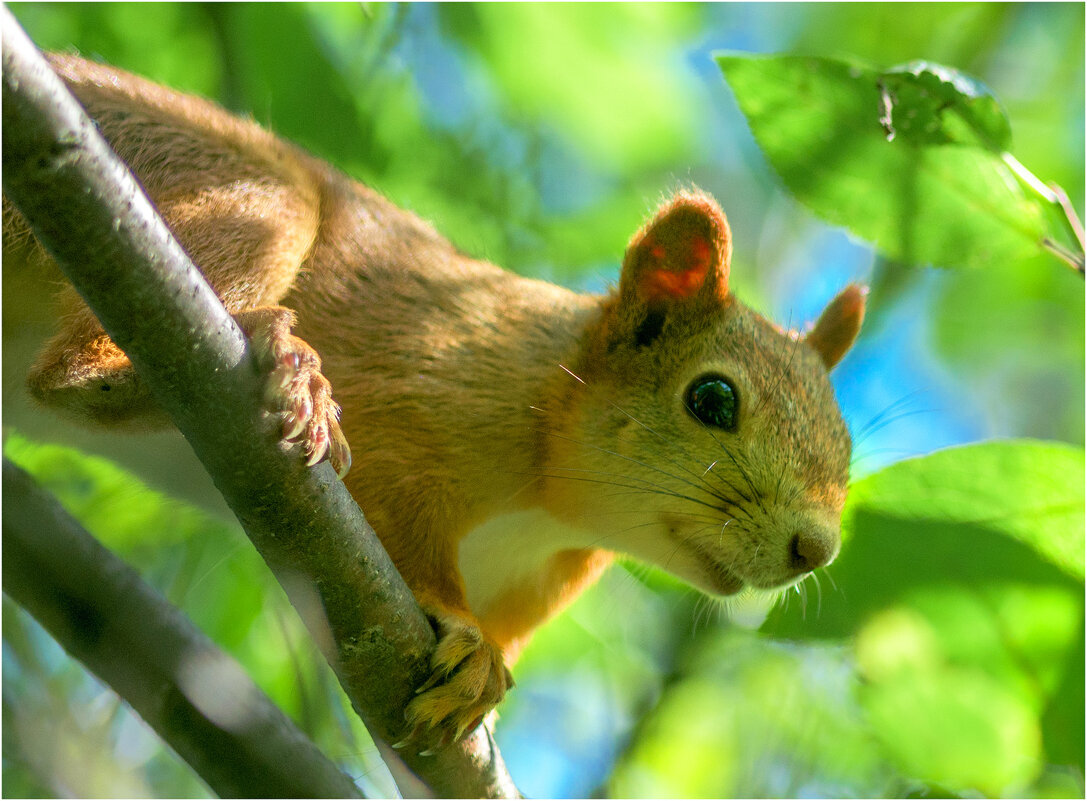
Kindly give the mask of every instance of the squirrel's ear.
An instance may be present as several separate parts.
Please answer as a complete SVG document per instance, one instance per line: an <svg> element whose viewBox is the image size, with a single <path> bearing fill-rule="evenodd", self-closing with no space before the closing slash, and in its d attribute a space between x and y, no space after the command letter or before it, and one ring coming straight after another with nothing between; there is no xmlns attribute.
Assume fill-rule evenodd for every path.
<svg viewBox="0 0 1087 801"><path fill-rule="evenodd" d="M681 192L661 207L653 219L633 237L626 251L620 284L624 301L658 305L699 296L722 300L728 295L728 277L731 254L731 233L724 214L712 198L700 192Z"/></svg>
<svg viewBox="0 0 1087 801"><path fill-rule="evenodd" d="M859 332L864 318L865 304L868 288L857 284L852 284L845 289L825 308L812 330L805 336L804 341L820 355L828 371L836 365L850 348Z"/></svg>

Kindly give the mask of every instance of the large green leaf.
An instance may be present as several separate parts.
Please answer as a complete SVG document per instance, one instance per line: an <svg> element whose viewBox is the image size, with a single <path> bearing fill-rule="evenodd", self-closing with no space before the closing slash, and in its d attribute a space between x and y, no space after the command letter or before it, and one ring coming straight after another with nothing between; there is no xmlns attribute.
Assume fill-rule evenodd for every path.
<svg viewBox="0 0 1087 801"><path fill-rule="evenodd" d="M859 697L887 751L904 772L932 782L994 794L1024 789L1047 762L1074 760L1082 766L1084 656L1082 647L1084 560L1084 449L1040 441L1008 441L966 446L899 463L858 483L852 490L843 526L847 537L840 559L828 569L818 609L783 604L769 616L764 629L785 638L852 639L858 671L865 680Z"/></svg>
<svg viewBox="0 0 1087 801"><path fill-rule="evenodd" d="M763 152L791 191L818 214L875 243L885 254L904 263L962 267L983 267L1033 258L1041 253L1041 241L1048 233L1047 205L1023 187L1001 156L1010 141L1009 125L998 105L977 83L945 67L921 62L883 72L868 65L827 58L723 53L716 57Z"/></svg>
<svg viewBox="0 0 1087 801"><path fill-rule="evenodd" d="M1084 579L1084 449L1062 444L1023 440L986 443L949 449L896 464L853 485L843 522L845 542L840 558L826 571L839 591L824 592L816 615L794 603L779 605L765 624L770 632L789 637L847 637L857 632L865 617L899 603L918 588L954 586L973 589L1001 585L1079 587Z"/></svg>

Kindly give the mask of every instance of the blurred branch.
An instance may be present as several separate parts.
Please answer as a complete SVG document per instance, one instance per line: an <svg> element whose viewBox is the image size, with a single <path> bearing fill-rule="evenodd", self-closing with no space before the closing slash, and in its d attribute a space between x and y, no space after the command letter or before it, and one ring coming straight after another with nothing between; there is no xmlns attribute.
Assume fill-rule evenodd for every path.
<svg viewBox="0 0 1087 801"><path fill-rule="evenodd" d="M126 352L156 400L189 441L250 538L286 590L358 712L377 737L393 743L407 733L402 711L425 676L435 640L433 631L355 503L327 464L307 470L296 449L281 450L274 420L260 414L265 377L255 368L245 337L173 237L135 181L5 8L0 11L3 39L3 191L28 220L37 237L98 316L108 334ZM482 726L466 740L429 757L401 754L411 768L439 796L517 796L489 730Z"/></svg>
<svg viewBox="0 0 1087 801"><path fill-rule="evenodd" d="M3 459L3 590L41 623L65 649L124 698L220 797L361 797L357 787L253 683L237 663L217 647L182 614L142 581L136 572L99 543L24 471Z"/></svg>

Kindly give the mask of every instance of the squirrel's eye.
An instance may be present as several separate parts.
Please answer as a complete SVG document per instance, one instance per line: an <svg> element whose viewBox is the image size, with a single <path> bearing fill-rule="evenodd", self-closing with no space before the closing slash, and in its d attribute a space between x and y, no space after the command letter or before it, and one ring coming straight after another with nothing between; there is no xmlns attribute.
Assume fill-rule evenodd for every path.
<svg viewBox="0 0 1087 801"><path fill-rule="evenodd" d="M732 385L722 377L714 375L707 375L696 379L687 390L685 401L688 411L698 420L708 426L713 426L728 431L735 431L738 419L738 396Z"/></svg>

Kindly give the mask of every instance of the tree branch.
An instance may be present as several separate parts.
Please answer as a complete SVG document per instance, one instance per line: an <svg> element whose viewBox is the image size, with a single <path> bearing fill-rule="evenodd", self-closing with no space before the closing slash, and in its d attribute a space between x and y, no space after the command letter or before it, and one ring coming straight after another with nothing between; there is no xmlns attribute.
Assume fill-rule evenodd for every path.
<svg viewBox="0 0 1087 801"><path fill-rule="evenodd" d="M137 573L98 542L25 472L3 459L3 591L31 613L66 650L117 691L202 778L220 797L361 797L356 786L252 682L237 663L217 647L180 612L140 579Z"/></svg>
<svg viewBox="0 0 1087 801"><path fill-rule="evenodd" d="M21 210L39 239L98 316L110 337L126 352L157 401L189 441L260 553L288 592L358 712L378 737L393 743L406 733L402 710L426 675L434 633L355 503L329 467L305 468L296 448L281 450L274 420L259 412L265 377L256 369L244 336L130 175L6 9L0 11L3 42L3 183L6 196ZM469 739L427 758L404 753L404 760L439 796L518 796L487 727L481 727Z"/></svg>

